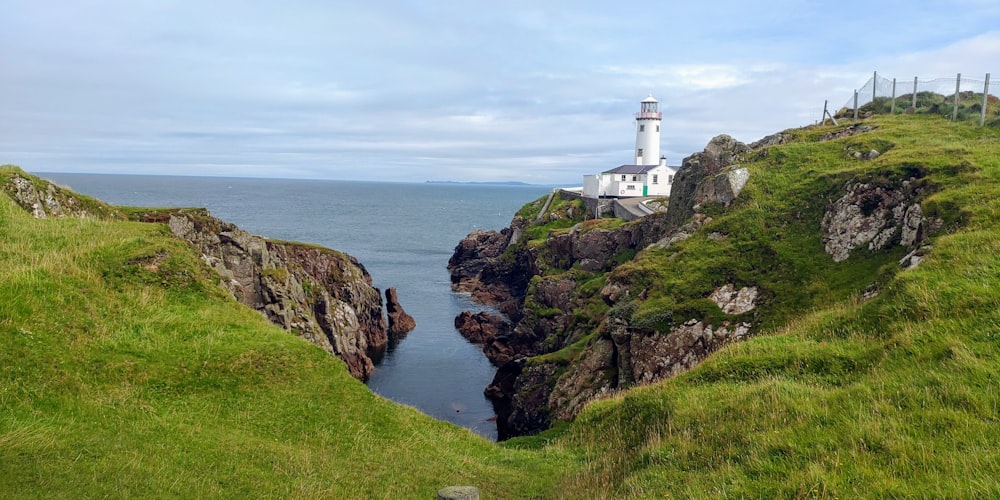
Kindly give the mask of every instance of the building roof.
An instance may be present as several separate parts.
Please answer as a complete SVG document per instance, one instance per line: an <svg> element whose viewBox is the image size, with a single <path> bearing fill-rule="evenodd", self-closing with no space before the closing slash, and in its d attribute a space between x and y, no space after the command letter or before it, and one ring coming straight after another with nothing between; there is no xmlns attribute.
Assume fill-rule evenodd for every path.
<svg viewBox="0 0 1000 500"><path fill-rule="evenodd" d="M658 102L651 94L646 98L645 98L640 102Z"/></svg>
<svg viewBox="0 0 1000 500"><path fill-rule="evenodd" d="M643 174L660 166L658 163L653 165L622 165L613 169L605 171L602 173L619 174ZM674 167L667 167L670 168Z"/></svg>

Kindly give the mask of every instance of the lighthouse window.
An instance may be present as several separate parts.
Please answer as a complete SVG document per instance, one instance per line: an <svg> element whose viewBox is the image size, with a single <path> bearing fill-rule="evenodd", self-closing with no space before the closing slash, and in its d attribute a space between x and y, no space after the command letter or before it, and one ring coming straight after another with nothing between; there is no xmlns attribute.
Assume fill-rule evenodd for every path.
<svg viewBox="0 0 1000 500"><path fill-rule="evenodd" d="M644 125L640 125L639 127L639 131L642 132L644 132Z"/></svg>
<svg viewBox="0 0 1000 500"><path fill-rule="evenodd" d="M643 149L641 148L640 147L637 151L637 155L638 157L642 157L643 155Z"/></svg>
<svg viewBox="0 0 1000 500"><path fill-rule="evenodd" d="M660 128L658 124L656 127L656 132L660 132Z"/></svg>
<svg viewBox="0 0 1000 500"><path fill-rule="evenodd" d="M652 184L657 184L658 182L658 174L653 174L652 177Z"/></svg>

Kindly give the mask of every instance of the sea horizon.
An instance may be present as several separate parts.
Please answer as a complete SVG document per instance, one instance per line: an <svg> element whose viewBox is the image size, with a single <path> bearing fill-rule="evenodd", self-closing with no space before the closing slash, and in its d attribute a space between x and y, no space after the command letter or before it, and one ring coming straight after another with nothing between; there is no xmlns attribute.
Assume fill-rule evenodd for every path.
<svg viewBox="0 0 1000 500"><path fill-rule="evenodd" d="M445 185L475 185L505 187L534 187L555 188L565 186L574 186L574 183L532 183L515 180L489 180L485 181L473 180L458 180L438 179L416 180L383 180L289 177L238 176L230 175L207 175L144 173L99 172L90 172L36 171L17 166L27 172L40 177L45 177L51 175L59 176L70 175L107 176L152 177L203 179L265 180L292 181L362 183L420 185L426 184Z"/></svg>

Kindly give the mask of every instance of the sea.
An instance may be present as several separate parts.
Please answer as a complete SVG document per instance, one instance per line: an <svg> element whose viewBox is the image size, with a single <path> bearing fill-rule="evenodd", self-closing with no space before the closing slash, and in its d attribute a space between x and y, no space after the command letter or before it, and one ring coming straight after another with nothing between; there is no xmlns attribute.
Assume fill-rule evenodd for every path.
<svg viewBox="0 0 1000 500"><path fill-rule="evenodd" d="M504 228L520 207L552 190L545 186L432 183L402 183L318 180L44 173L39 176L111 204L148 207L202 207L252 233L272 238L317 244L346 252L358 258L370 273L377 288L396 287L401 306L416 320L416 328L388 350L367 383L371 390L387 398L414 407L432 417L463 426L487 438L496 440L493 405L482 395L495 371L479 347L466 341L454 328L454 317L463 310L483 310L467 296L451 291L447 262L457 244L471 231Z"/></svg>

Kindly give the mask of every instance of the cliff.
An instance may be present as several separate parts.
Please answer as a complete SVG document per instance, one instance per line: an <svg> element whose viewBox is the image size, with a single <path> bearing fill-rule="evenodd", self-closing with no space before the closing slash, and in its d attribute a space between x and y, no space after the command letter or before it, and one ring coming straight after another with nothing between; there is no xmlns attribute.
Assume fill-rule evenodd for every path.
<svg viewBox="0 0 1000 500"><path fill-rule="evenodd" d="M14 172L2 187L19 204L37 218L54 217L85 217L116 220L130 219L141 222L166 224L173 235L189 243L199 252L204 263L218 274L220 284L238 301L258 311L274 324L317 345L344 361L352 375L361 380L367 380L390 340L390 332L383 311L382 297L364 266L351 255L308 244L270 240L249 233L200 209L124 209L105 204L21 172ZM394 323L393 335L401 335L413 329L412 321L399 304L393 289L391 311Z"/></svg>
<svg viewBox="0 0 1000 500"><path fill-rule="evenodd" d="M802 293L810 274L839 274L836 293L877 294L881 283L900 269L915 265L928 250L927 240L948 224L922 210L922 201L936 189L926 169L909 164L886 166L874 173L862 168L850 174L803 177L782 212L766 214L756 210L751 199L741 197L756 168L772 165L785 166L786 145L807 142L802 131L786 131L747 145L723 134L713 139L702 152L686 157L674 180L667 213L651 215L633 223L589 220L568 201L557 202L553 211L537 223L518 216L503 232L474 232L459 244L449 265L456 290L471 292L473 299L498 307L504 317L464 314L456 319L456 327L474 342L481 343L487 356L499 367L495 379L485 391L497 410L501 438L537 433L558 420L572 420L587 402L638 385L644 385L688 371L722 346L746 338L816 304L820 293ZM808 139L812 143L849 142L832 148L846 161L862 164L884 157L890 143L858 140L873 128L847 127ZM872 274L835 273L832 267L864 249L862 268ZM885 266L891 259L905 259L901 266ZM816 247L825 252L825 259L815 255ZM518 242L514 234L529 235Z"/></svg>

